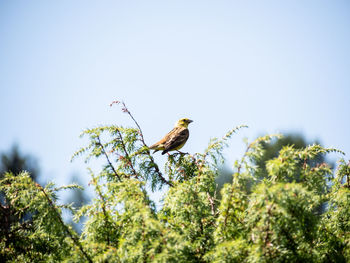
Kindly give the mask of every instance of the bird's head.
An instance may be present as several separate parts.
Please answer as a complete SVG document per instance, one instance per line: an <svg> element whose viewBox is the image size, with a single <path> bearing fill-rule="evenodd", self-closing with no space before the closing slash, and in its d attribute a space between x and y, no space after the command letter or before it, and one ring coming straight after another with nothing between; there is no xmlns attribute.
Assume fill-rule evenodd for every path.
<svg viewBox="0 0 350 263"><path fill-rule="evenodd" d="M187 128L190 123L193 122L193 121L187 118L183 118L178 121L177 122L175 126L178 127L182 127Z"/></svg>

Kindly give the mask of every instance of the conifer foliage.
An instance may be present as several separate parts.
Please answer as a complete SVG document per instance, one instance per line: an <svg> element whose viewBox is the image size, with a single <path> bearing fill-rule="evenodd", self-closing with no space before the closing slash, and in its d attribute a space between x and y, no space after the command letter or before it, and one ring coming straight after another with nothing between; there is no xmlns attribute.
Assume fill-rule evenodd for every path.
<svg viewBox="0 0 350 263"><path fill-rule="evenodd" d="M85 130L81 135L88 138L89 143L74 154L73 158L83 155L87 162L93 159L101 159L103 163L100 171L95 173L90 170L90 185L95 189L95 196L91 203L75 211L71 205L57 205L57 191L80 186L74 185L55 187L52 183L44 187L32 181L28 173L23 172L18 175L8 173L0 180L0 190L5 194L0 207L2 214L11 206L16 213L32 213L31 221L14 221L7 232L0 232L0 259L10 262L202 262L350 262L350 165L341 158L335 171L326 163L310 167L310 161L331 152L343 152L314 144L300 150L291 146L283 147L278 157L266 161L266 171L255 165L263 155L262 143L267 143L277 135L265 136L247 144L245 153L235 164L232 182L224 185L219 200L215 178L223 159L222 152L230 138L244 126L240 126L230 131L222 139L212 139L204 153L186 154L175 153L168 156L164 169L159 167L146 144L140 127L124 103L113 102L122 106L122 110L134 121L135 127L103 126ZM71 209L77 222L82 215L87 218L82 233L78 234L62 220L62 209ZM165 193L161 208L157 209L145 187L150 186L152 190L163 189ZM320 211L319 206L327 207ZM298 180L290 180L297 176Z"/></svg>

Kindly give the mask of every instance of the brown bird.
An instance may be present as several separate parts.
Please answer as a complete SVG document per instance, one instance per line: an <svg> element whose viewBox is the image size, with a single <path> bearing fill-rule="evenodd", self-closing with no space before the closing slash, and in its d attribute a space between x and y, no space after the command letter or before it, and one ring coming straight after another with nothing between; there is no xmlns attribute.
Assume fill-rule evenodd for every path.
<svg viewBox="0 0 350 263"><path fill-rule="evenodd" d="M170 151L177 151L183 147L189 137L189 132L188 127L189 123L193 122L192 120L185 118L183 118L178 121L173 129L163 138L158 142L149 147L149 148L154 150L154 153L160 150L163 150L162 155Z"/></svg>

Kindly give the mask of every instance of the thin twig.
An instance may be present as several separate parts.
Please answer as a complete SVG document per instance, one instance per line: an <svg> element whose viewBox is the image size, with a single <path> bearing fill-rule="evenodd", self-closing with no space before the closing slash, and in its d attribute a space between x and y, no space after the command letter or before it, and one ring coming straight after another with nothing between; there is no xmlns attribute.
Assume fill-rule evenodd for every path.
<svg viewBox="0 0 350 263"><path fill-rule="evenodd" d="M158 176L162 182L172 187L173 187L173 184L171 182L166 180L163 176L159 169L158 165L155 163L154 159L150 153L150 152L148 149L146 152L152 164L153 162L154 166L153 166Z"/></svg>
<svg viewBox="0 0 350 263"><path fill-rule="evenodd" d="M213 199L210 195L208 191L207 193L207 196L211 207L211 211L213 216L215 215L215 204Z"/></svg>
<svg viewBox="0 0 350 263"><path fill-rule="evenodd" d="M142 132L141 128L131 113L128 109L125 103L123 102L122 101L123 108L122 110L129 115L134 122L137 127L138 128L140 132L141 140L146 147L146 144L144 140L143 132Z"/></svg>
<svg viewBox="0 0 350 263"><path fill-rule="evenodd" d="M264 240L264 255L270 254L270 251L268 247L270 246L267 246L271 243L269 238L270 236L270 217L272 216L271 214L272 206L271 204L268 208L267 212L268 216L268 218L267 216L268 222L266 228L266 234Z"/></svg>
<svg viewBox="0 0 350 263"><path fill-rule="evenodd" d="M63 221L60 215L52 201L45 191L43 187L40 184L36 183L36 186L42 191L50 206L56 215L60 223L63 227L65 231L73 241L78 248L88 261L88 262L92 263L93 262L89 255L85 252L81 244L78 239L70 230Z"/></svg>
<svg viewBox="0 0 350 263"><path fill-rule="evenodd" d="M102 152L105 156L109 164L109 165L112 169L115 175L118 179L120 182L121 180L121 179L117 172L116 171L114 167L109 159L109 158L102 143L101 142L100 138L101 137L97 136L98 140L98 145L100 145L102 150Z"/></svg>
<svg viewBox="0 0 350 263"><path fill-rule="evenodd" d="M128 153L125 145L123 139L121 132L120 132L118 128L117 131L120 141L121 142L124 153L129 163L128 163L130 167L131 168L133 173L134 173L135 177L138 177L138 175L135 169L134 168L134 167Z"/></svg>

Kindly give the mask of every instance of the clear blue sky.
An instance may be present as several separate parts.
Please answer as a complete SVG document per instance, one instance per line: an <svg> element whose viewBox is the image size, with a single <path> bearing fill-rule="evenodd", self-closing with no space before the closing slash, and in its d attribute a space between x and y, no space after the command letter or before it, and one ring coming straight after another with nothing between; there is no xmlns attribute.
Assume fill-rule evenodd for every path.
<svg viewBox="0 0 350 263"><path fill-rule="evenodd" d="M337 147L350 154L350 1L345 1L151 1L26 1L0 0L0 118L1 124L0 151L8 150L15 141L25 153L31 153L38 157L44 181L53 180L60 184L66 183L72 173L77 172L84 178L87 174L82 161L69 162L71 154L85 142L77 137L83 129L100 124L130 124L126 116L116 107L109 108L110 101L117 99L125 101L143 128L147 142L151 144L168 132L178 118L185 116L194 120L190 127L191 137L183 150L193 152L203 151L210 137L222 136L227 130L241 124L247 124L250 128L233 137L231 147L227 154L232 159L243 151L242 137L254 138L259 134L289 131L303 132L308 140L319 139L323 145Z"/></svg>

